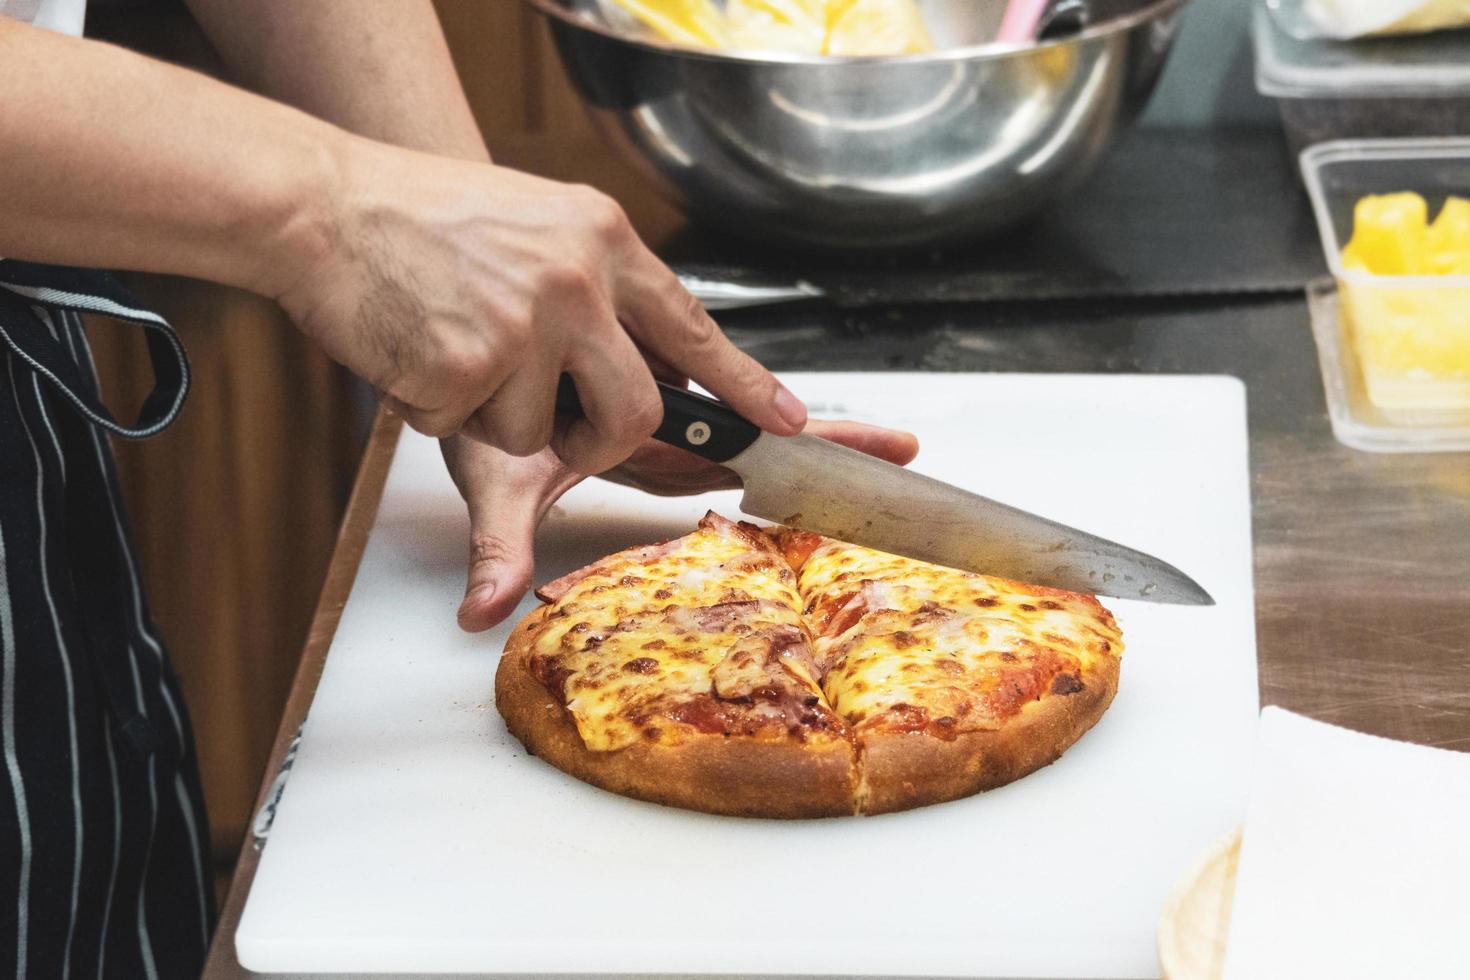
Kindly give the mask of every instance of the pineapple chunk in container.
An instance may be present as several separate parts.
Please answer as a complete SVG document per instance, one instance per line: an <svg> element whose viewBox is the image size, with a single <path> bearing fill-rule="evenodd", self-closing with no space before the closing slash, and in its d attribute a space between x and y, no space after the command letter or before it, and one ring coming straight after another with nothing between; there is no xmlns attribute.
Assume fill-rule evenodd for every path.
<svg viewBox="0 0 1470 980"><path fill-rule="evenodd" d="M1343 314L1361 366L1368 398L1386 412L1470 408L1470 199L1449 195L1431 222L1427 200L1414 191L1363 196L1354 207L1352 237L1342 249L1340 286Z"/></svg>

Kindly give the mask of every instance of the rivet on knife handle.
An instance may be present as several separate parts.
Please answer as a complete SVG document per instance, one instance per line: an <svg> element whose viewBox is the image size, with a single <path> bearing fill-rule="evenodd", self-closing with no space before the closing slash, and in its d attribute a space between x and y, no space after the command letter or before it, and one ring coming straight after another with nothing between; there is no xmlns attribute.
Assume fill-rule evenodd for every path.
<svg viewBox="0 0 1470 980"><path fill-rule="evenodd" d="M653 435L660 441L694 453L710 461L721 463L733 458L751 445L760 434L760 429L745 419L723 403L703 395L658 382L659 391L664 407L663 420ZM580 416L585 415L574 383L569 375L562 375L556 394L557 413Z"/></svg>

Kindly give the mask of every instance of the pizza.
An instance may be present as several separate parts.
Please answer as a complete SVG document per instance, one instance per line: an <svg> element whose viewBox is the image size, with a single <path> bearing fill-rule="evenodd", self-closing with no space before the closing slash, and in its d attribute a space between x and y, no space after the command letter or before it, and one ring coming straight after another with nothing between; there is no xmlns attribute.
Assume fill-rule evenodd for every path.
<svg viewBox="0 0 1470 980"><path fill-rule="evenodd" d="M496 703L510 730L532 753L581 780L638 799L719 814L790 818L882 813L951 800L1011 782L1055 760L1102 716L1116 692L1123 643L1114 618L1094 597L945 568L794 530L733 522L710 512L688 536L613 554L536 590L542 603L513 628L496 674Z"/></svg>

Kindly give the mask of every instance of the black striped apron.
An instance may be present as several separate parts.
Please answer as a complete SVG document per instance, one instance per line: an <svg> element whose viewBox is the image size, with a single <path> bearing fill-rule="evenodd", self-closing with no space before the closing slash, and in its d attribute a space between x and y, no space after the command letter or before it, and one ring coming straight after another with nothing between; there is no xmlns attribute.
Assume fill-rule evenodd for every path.
<svg viewBox="0 0 1470 980"><path fill-rule="evenodd" d="M208 836L190 729L180 691L146 605L113 464L108 434L137 439L158 433L174 419L188 389L188 365L178 340L166 321L141 307L109 275L0 260L0 749L0 975L51 977L193 978L199 975L214 918L207 878ZM103 405L79 313L95 312L144 329L157 383L133 425L119 424Z"/></svg>

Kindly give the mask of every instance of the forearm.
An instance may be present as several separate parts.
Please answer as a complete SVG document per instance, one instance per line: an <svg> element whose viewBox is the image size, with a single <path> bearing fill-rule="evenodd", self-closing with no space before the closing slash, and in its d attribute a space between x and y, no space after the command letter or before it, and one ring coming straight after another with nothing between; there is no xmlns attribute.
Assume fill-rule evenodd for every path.
<svg viewBox="0 0 1470 980"><path fill-rule="evenodd" d="M534 453L549 444L578 472L600 472L627 457L657 425L662 412L645 355L687 375L766 430L791 435L806 420L803 405L757 364L735 348L637 237L618 206L602 194L485 164L485 153L425 0L371 3L256 1L233 58L260 84L352 127L358 134L208 79L97 44L0 23L0 256L168 272L238 284L277 298L296 324L332 356L392 398L413 427L436 437L461 431L513 453ZM556 421L553 394L563 373L576 381L586 418ZM229 48L231 14L212 0L195 0L205 15L218 18L216 42ZM245 30L263 19L273 33L250 42ZM329 81L319 86L294 71L309 66ZM341 26L360 32L357 58Z"/></svg>
<svg viewBox="0 0 1470 980"><path fill-rule="evenodd" d="M188 0L190 8L237 79L254 90L295 106L357 134L407 148L471 160L488 160L487 151L459 82L439 23L429 0L395 0L391 3L364 3L359 0L258 0L243 4L236 0Z"/></svg>
<svg viewBox="0 0 1470 980"><path fill-rule="evenodd" d="M287 288L278 271L292 267L291 256L323 248L332 231L327 216L340 159L353 138L327 123L208 78L107 45L65 37L0 18L0 150L0 256L47 262L182 274L271 293Z"/></svg>

